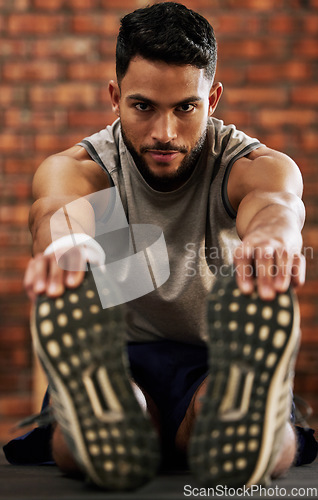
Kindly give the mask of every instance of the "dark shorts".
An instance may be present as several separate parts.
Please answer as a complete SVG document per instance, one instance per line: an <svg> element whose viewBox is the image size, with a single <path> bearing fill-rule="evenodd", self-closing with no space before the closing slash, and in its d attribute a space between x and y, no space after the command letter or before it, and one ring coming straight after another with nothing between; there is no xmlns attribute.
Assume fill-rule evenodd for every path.
<svg viewBox="0 0 318 500"><path fill-rule="evenodd" d="M158 408L161 418L162 434L167 442L173 443L177 431L184 417L196 390L208 374L208 357L207 348L203 345L194 345L164 340L163 341L144 343L133 343L128 345L128 351L132 376L136 383L147 392Z"/></svg>
<svg viewBox="0 0 318 500"><path fill-rule="evenodd" d="M164 450L168 451L167 457L172 449L177 430L183 419L195 392L208 373L208 367L207 350L205 346L195 345L164 340L159 342L139 343L128 344L128 352L131 374L136 383L147 392L158 408L161 419L162 433L164 437ZM12 440L3 448L8 461L14 464L36 464L53 463L50 445L52 433L52 425L46 425L35 429L17 439ZM311 429L305 430L296 426L299 451L297 461L297 465L311 462L317 454L317 445ZM48 405L48 395L45 396L42 409ZM294 420L293 410L290 419Z"/></svg>

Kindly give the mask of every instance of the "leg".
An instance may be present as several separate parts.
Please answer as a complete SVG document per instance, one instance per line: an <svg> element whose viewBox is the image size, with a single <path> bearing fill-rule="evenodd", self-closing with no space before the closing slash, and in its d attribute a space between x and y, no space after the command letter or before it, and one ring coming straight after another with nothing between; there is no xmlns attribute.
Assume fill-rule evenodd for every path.
<svg viewBox="0 0 318 500"><path fill-rule="evenodd" d="M209 330L208 335L210 375L206 384L201 386L189 410L189 416L183 424L183 429L191 433L189 452L190 467L203 485L226 484L234 487L268 482L270 475L282 474L293 461L295 453L295 438L289 425L290 393L294 362L299 340L299 322L298 309L292 292L278 295L276 299L270 302L263 302L256 293L250 296L242 295L236 285L234 276L217 282L208 305ZM181 426L178 437L180 441L183 431ZM205 397L201 405L200 398L204 393Z"/></svg>
<svg viewBox="0 0 318 500"><path fill-rule="evenodd" d="M82 474L81 470L74 458L74 456L66 442L61 427L57 424L55 424L53 433L51 447L52 445L52 453L54 461L61 471L71 476L81 476ZM131 384L136 398L144 413L148 412L154 426L159 434L160 428L160 424L158 416L158 410L148 394L137 386L133 381Z"/></svg>
<svg viewBox="0 0 318 500"><path fill-rule="evenodd" d="M182 453L186 453L187 451L192 431L194 426L195 420L200 412L202 405L202 399L205 395L208 382L208 379L205 379L194 394L188 409L176 435L176 446ZM294 463L296 452L296 437L294 429L291 423L287 422L284 433L283 442L282 440L280 451L276 459L272 474L271 472L272 478L277 478L285 474Z"/></svg>
<svg viewBox="0 0 318 500"><path fill-rule="evenodd" d="M50 386L50 393L57 421L60 427L53 436L53 446L55 457L62 467L74 471L74 466L67 453L67 447L82 471L91 481L103 488L116 490L133 489L148 481L156 473L160 458L157 436L149 419L141 409L132 390L127 369L128 361L125 355L124 327L119 308L102 309L92 275L88 273L82 285L77 290L67 290L63 296L56 299L39 297L32 321L32 333L35 349L47 373ZM63 445L60 430L62 430L65 440Z"/></svg>

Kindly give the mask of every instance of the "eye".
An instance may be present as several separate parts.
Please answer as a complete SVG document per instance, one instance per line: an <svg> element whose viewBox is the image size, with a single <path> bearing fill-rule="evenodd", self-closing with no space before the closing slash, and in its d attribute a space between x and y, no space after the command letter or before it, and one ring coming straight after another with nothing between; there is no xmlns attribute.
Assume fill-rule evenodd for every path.
<svg viewBox="0 0 318 500"><path fill-rule="evenodd" d="M135 108L139 111L149 111L150 108L148 104L144 102L140 102L140 103L135 104Z"/></svg>
<svg viewBox="0 0 318 500"><path fill-rule="evenodd" d="M188 113L194 110L195 109L195 105L187 103L186 103L184 104L183 104L177 108L177 111L180 111L184 113Z"/></svg>

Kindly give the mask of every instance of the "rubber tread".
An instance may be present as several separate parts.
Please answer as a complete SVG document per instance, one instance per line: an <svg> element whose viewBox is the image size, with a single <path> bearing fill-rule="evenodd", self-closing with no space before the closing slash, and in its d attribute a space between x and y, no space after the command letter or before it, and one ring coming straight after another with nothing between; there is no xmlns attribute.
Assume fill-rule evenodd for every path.
<svg viewBox="0 0 318 500"><path fill-rule="evenodd" d="M35 349L48 376L54 412L69 446L81 469L93 483L103 488L113 490L124 490L137 488L152 478L157 471L160 459L157 436L148 418L143 412L132 390L127 356L123 337L124 331L120 307L102 310L92 274L88 272L82 285L75 290L67 290L61 298L50 299L45 296L39 297L34 310L31 328ZM104 374L110 382L106 388L102 387L98 377L100 373ZM108 402L108 397L118 402L120 410L114 412ZM103 411L96 411L89 392L97 394L95 399ZM93 391L87 384L87 378L93 386Z"/></svg>
<svg viewBox="0 0 318 500"><path fill-rule="evenodd" d="M293 370L300 338L298 305L292 289L283 294L278 294L275 300L269 302L261 300L255 291L252 296L243 295L237 287L233 272L232 276L218 280L213 290L208 303L208 339L210 372L209 381L201 410L195 425L189 448L189 463L193 472L201 484L209 486L224 484L233 487L262 483L269 484L270 476L290 411Z"/></svg>

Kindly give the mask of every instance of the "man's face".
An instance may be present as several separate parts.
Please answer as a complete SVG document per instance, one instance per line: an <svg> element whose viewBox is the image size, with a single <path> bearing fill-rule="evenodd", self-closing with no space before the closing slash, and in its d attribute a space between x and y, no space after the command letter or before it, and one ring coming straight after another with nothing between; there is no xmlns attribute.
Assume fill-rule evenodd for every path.
<svg viewBox="0 0 318 500"><path fill-rule="evenodd" d="M167 191L178 188L188 179L192 172L196 161L202 149L206 135L207 119L213 113L222 90L221 84L216 84L211 88L211 83L204 76L204 70L189 65L179 66L158 62L153 62L137 57L131 61L127 72L122 80L120 90L114 82L110 82L110 90L114 111L120 116L123 136L125 144L132 155L139 170L149 185L155 189Z"/></svg>

